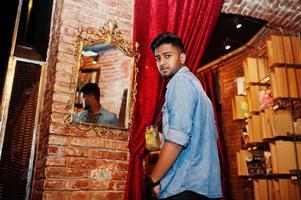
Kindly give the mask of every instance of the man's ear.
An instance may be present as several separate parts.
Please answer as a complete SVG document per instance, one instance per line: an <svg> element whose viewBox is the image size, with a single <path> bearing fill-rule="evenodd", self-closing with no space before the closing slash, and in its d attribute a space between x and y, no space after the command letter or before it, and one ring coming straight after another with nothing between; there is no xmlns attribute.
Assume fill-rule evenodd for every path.
<svg viewBox="0 0 301 200"><path fill-rule="evenodd" d="M182 65L184 65L186 60L186 54L185 53L181 53L180 56L180 61Z"/></svg>

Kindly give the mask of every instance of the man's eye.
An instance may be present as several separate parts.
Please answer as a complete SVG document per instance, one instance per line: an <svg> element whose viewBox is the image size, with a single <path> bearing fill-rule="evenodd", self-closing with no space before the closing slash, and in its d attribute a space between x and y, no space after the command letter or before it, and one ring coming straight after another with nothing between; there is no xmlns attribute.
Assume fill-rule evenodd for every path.
<svg viewBox="0 0 301 200"><path fill-rule="evenodd" d="M166 55L163 57L168 58L172 55Z"/></svg>
<svg viewBox="0 0 301 200"><path fill-rule="evenodd" d="M160 61L162 59L160 57L156 57L155 59L156 61Z"/></svg>

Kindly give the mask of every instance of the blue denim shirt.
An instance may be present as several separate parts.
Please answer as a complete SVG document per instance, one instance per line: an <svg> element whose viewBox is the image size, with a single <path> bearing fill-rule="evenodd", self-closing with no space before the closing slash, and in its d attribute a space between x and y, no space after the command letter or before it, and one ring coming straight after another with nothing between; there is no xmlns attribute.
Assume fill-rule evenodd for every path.
<svg viewBox="0 0 301 200"><path fill-rule="evenodd" d="M94 121L93 123L88 110L85 110L79 113L75 114L74 119L76 121L92 123L103 124L113 124L115 125L119 123L119 121L116 115L113 113L107 110L101 106L100 110L99 111L96 115L95 123Z"/></svg>
<svg viewBox="0 0 301 200"><path fill-rule="evenodd" d="M204 195L210 198L217 198L222 197L220 170L219 160L217 146L217 132L212 105L210 100L205 93L199 80L191 73L187 67L182 67L172 78L167 85L166 98L163 108L163 141L171 141L184 147L178 158L160 182L161 189L159 194L159 198L165 198L179 193L188 190Z"/></svg>

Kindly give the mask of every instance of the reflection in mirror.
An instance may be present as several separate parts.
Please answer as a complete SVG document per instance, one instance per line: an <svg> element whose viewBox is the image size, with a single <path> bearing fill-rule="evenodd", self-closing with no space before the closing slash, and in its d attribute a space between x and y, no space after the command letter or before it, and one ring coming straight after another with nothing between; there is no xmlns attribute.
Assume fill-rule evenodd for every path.
<svg viewBox="0 0 301 200"><path fill-rule="evenodd" d="M136 66L139 55L137 51L138 44L133 45L131 41L124 39L121 33L118 29L116 21L110 20L104 26L99 28L96 32L79 28L79 33L76 42L76 58L77 62L73 69L71 80L71 87L74 92L71 96L70 107L70 112L66 117L64 121L65 126L70 127L74 127L83 130L92 130L98 133L105 131L109 128L126 129L130 128L133 110L133 106L135 102L137 66Z"/></svg>
<svg viewBox="0 0 301 200"><path fill-rule="evenodd" d="M126 56L121 50L116 47L112 47L105 44L97 44L93 45L84 45L80 61L80 66L78 82L76 90L76 99L74 107L74 120L82 122L101 124L107 124L120 126L124 126L127 119L126 112L127 99L131 74L131 67L133 64L133 58Z"/></svg>

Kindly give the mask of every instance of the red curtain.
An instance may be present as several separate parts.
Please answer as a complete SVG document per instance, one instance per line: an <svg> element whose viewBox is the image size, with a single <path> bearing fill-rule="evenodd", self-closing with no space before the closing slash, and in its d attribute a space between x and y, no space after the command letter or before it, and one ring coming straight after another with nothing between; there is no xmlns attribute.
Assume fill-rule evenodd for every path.
<svg viewBox="0 0 301 200"><path fill-rule="evenodd" d="M137 89L136 102L134 109L133 123L130 132L130 139L129 143L130 157L125 193L125 200L136 200L145 199L144 180L144 175L142 161L145 150L145 144L144 133L146 125L156 124L160 124L161 114L161 108L164 102L165 87L167 82L162 80L157 70L154 58L150 48L150 44L152 40L157 34L168 31L179 35L183 41L187 58L186 63L189 68L194 72L196 72L205 48L211 35L222 7L223 0L135 0L134 11L134 31L133 39L139 43L139 51L141 55L138 65Z"/></svg>

